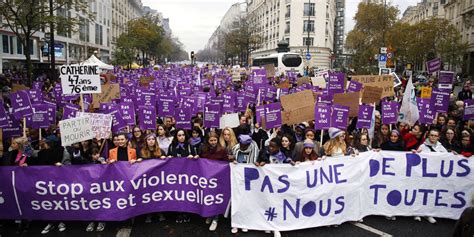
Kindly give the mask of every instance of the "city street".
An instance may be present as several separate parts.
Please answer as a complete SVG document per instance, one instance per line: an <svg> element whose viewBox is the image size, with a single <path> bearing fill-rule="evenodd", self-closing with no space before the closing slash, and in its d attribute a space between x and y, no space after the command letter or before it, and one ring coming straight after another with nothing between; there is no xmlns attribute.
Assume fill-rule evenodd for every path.
<svg viewBox="0 0 474 237"><path fill-rule="evenodd" d="M46 223L34 222L28 231L20 235L16 235L14 226L6 225L1 233L1 236L56 236L60 237L93 236L111 236L124 237L131 236L135 237L154 236L231 236L256 237L273 236L273 234L266 234L261 231L251 231L244 233L232 234L230 231L230 220L221 218L217 230L214 232L207 231L209 226L204 223L206 219L194 216L189 224L176 224L172 215L167 215L171 217L161 223L156 220L149 224L145 224L143 217L136 218L135 222L131 228L120 228L123 223L108 223L104 232L85 232L86 223L82 222L77 222L67 223L67 230L63 232L59 232L55 229L46 235L39 234ZM363 223L345 223L337 227L321 227L288 232L282 232L282 236L295 237L316 236L320 237L339 236L349 236L353 237L372 236L415 236L420 237L447 236L451 236L455 224L454 220L437 218L438 222L432 225L425 220L418 222L409 217L397 217L397 221L391 221L379 216L371 216L365 218Z"/></svg>

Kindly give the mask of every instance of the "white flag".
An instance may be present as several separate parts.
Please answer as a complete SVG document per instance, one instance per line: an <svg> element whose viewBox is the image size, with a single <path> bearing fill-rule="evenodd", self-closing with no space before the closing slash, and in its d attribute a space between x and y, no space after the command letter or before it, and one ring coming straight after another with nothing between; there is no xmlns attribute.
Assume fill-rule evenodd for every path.
<svg viewBox="0 0 474 237"><path fill-rule="evenodd" d="M399 114L399 122L403 122L408 124L412 127L419 118L419 111L417 106L415 90L414 89L412 81L412 77L410 75L410 78L407 84L404 94Z"/></svg>

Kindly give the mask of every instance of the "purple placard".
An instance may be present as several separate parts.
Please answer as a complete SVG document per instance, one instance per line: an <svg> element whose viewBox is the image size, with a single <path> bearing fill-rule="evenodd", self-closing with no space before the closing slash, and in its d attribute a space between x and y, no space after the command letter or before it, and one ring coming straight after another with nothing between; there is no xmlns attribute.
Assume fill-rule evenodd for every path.
<svg viewBox="0 0 474 237"><path fill-rule="evenodd" d="M351 93L352 92L359 92L362 88L362 83L355 81L351 80L349 83L347 90L347 92Z"/></svg>
<svg viewBox="0 0 474 237"><path fill-rule="evenodd" d="M20 123L20 121L16 119L15 118L12 114L9 114L8 117L8 127L2 128L2 132L3 138L4 140L9 138L22 136L22 131Z"/></svg>
<svg viewBox="0 0 474 237"><path fill-rule="evenodd" d="M175 111L176 128L180 128L190 130L192 129L191 120L191 115L189 110L186 110L182 108L180 108Z"/></svg>
<svg viewBox="0 0 474 237"><path fill-rule="evenodd" d="M130 218L148 213L163 212L190 212L206 217L210 217L225 213L228 204L230 200L230 170L228 162L214 161L207 159L187 160L189 159L151 159L138 164L131 164L119 161L111 165L66 166L59 168L52 166L6 167L0 167L0 188L4 205L0 205L0 219L18 219L58 221L62 220L103 221L122 221ZM55 187L61 187L67 185L72 191L67 195L58 195L56 191L49 193L48 185L49 181ZM177 179L178 175L190 180L196 175L201 182L182 182ZM70 211L65 211L64 201L85 204L69 205ZM63 203L58 209L51 205L41 205L45 203ZM107 184L109 188L115 181L114 188L107 191L101 188ZM182 199L176 199L181 193ZM43 195L40 190L46 190ZM21 211L16 207L21 206ZM165 197L169 194L170 198Z"/></svg>
<svg viewBox="0 0 474 237"><path fill-rule="evenodd" d="M279 103L270 103L272 104L268 104L264 105L265 119L265 128L268 129L276 128L280 126L281 126L282 122L281 111L281 104Z"/></svg>
<svg viewBox="0 0 474 237"><path fill-rule="evenodd" d="M385 124L396 124L398 120L398 109L399 105L397 102L391 101L385 101L381 103L381 107L382 113L381 112L382 119L382 123Z"/></svg>
<svg viewBox="0 0 474 237"><path fill-rule="evenodd" d="M155 93L152 92L148 90L142 90L140 97L140 106L155 106L156 104L156 97Z"/></svg>
<svg viewBox="0 0 474 237"><path fill-rule="evenodd" d="M10 94L10 99L13 111L14 112L12 112L15 118L19 120L20 119L27 116L33 114L32 104L31 103L27 91L23 90Z"/></svg>
<svg viewBox="0 0 474 237"><path fill-rule="evenodd" d="M71 118L75 118L76 116L76 111L77 113L80 109L80 106L75 104L64 104L63 109L63 115L62 120L70 119Z"/></svg>
<svg viewBox="0 0 474 237"><path fill-rule="evenodd" d="M454 78L455 73L451 71L441 71L439 72L438 81L438 88L441 89L452 89Z"/></svg>
<svg viewBox="0 0 474 237"><path fill-rule="evenodd" d="M204 126L207 128L219 128L220 122L220 113L221 115L220 108L221 106L218 104L207 104L205 105L204 118Z"/></svg>
<svg viewBox="0 0 474 237"><path fill-rule="evenodd" d="M340 129L345 130L347 129L349 113L349 107L347 106L337 105L333 105L332 108L331 123L331 127L335 127Z"/></svg>
<svg viewBox="0 0 474 237"><path fill-rule="evenodd" d="M464 100L464 115L463 119L466 120L474 119L474 99L470 99L468 100Z"/></svg>
<svg viewBox="0 0 474 237"><path fill-rule="evenodd" d="M440 90L436 88L433 88L432 90L432 94L431 99L433 104L434 112L439 112L444 113L442 112L447 112L449 101L450 94L449 92Z"/></svg>
<svg viewBox="0 0 474 237"><path fill-rule="evenodd" d="M123 118L123 117L120 112L117 105L113 104L111 104L109 109L106 112L111 115L112 115L113 118L112 123L112 132L114 133L118 133L120 132L127 127L127 125Z"/></svg>
<svg viewBox="0 0 474 237"><path fill-rule="evenodd" d="M135 110L134 105L135 104L131 103L121 102L123 103L119 103L118 106L120 113L121 114L123 119L127 125L134 125L136 124L135 117Z"/></svg>
<svg viewBox="0 0 474 237"><path fill-rule="evenodd" d="M265 112L264 107L263 105L259 106L256 106L256 122L260 124L261 124L262 120L265 116Z"/></svg>
<svg viewBox="0 0 474 237"><path fill-rule="evenodd" d="M35 129L42 128L48 128L51 124L49 118L49 114L50 116L49 110L50 106L46 104L35 104L34 106L33 104L34 113L30 116L28 118L30 127Z"/></svg>
<svg viewBox="0 0 474 237"><path fill-rule="evenodd" d="M51 125L52 124L56 124L56 113L57 109L56 104L53 103L45 100L43 103L48 106L48 117Z"/></svg>
<svg viewBox="0 0 474 237"><path fill-rule="evenodd" d="M273 102L276 97L277 93L277 88L273 86L268 86L270 87L267 87L265 99L267 101Z"/></svg>
<svg viewBox="0 0 474 237"><path fill-rule="evenodd" d="M344 84L345 74L343 73L329 73L329 79L327 87L329 94L343 93L344 91Z"/></svg>
<svg viewBox="0 0 474 237"><path fill-rule="evenodd" d="M318 95L317 100L317 104L321 105L325 105L330 106L332 105L333 97L333 95L328 95L320 94L322 95Z"/></svg>
<svg viewBox="0 0 474 237"><path fill-rule="evenodd" d="M39 104L43 102L43 96L42 91L38 90L30 90L28 91L30 99L32 104Z"/></svg>
<svg viewBox="0 0 474 237"><path fill-rule="evenodd" d="M371 125L372 116L374 109L372 106L366 105L360 105L359 107L357 124L356 125L357 128L365 128L369 129Z"/></svg>
<svg viewBox="0 0 474 237"><path fill-rule="evenodd" d="M223 113L233 113L235 109L234 110L235 104L236 96L234 92L226 92L224 93L223 94L224 102L222 105Z"/></svg>
<svg viewBox="0 0 474 237"><path fill-rule="evenodd" d="M8 124L8 119L9 119L4 106L3 101L0 100L0 128L8 127L9 123Z"/></svg>
<svg viewBox="0 0 474 237"><path fill-rule="evenodd" d="M189 111L192 116L196 115L198 112L202 112L203 111L198 111L198 109L196 105L197 103L197 98L195 97L185 97L182 104L184 109Z"/></svg>
<svg viewBox="0 0 474 237"><path fill-rule="evenodd" d="M436 58L426 62L426 65L427 71L430 75L431 74L434 72L439 71L441 68L441 60L440 58Z"/></svg>
<svg viewBox="0 0 474 237"><path fill-rule="evenodd" d="M144 130L148 130L149 129L154 131L156 128L156 111L154 106L139 106L138 108L138 112L139 124L140 128Z"/></svg>
<svg viewBox="0 0 474 237"><path fill-rule="evenodd" d="M33 90L37 90L42 91L43 86L44 84L43 82L35 81L34 83L33 81L32 88Z"/></svg>
<svg viewBox="0 0 474 237"><path fill-rule="evenodd" d="M435 115L435 113L433 110L433 101L430 99L425 99L417 98L418 107L419 111L419 122L422 124L427 124L429 125L433 123Z"/></svg>
<svg viewBox="0 0 474 237"><path fill-rule="evenodd" d="M318 130L328 129L330 128L331 110L331 106L321 105L316 104L315 107L315 129Z"/></svg>
<svg viewBox="0 0 474 237"><path fill-rule="evenodd" d="M236 96L236 109L238 112L242 112L246 111L247 105L247 101L245 100L245 96L241 95L237 95L239 96Z"/></svg>
<svg viewBox="0 0 474 237"><path fill-rule="evenodd" d="M175 114L175 99L171 97L160 97L158 100L157 105L158 111L158 115L162 117L169 117L167 116L173 117Z"/></svg>

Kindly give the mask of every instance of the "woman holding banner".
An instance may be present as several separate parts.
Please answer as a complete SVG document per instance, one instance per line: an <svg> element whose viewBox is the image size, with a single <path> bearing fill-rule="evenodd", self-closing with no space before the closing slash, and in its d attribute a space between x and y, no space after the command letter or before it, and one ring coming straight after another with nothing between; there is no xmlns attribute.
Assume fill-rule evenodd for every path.
<svg viewBox="0 0 474 237"><path fill-rule="evenodd" d="M227 150L228 154L232 154L232 150L234 146L238 144L238 142L234 132L231 128L227 127L222 130L219 140L219 142L223 148L224 147Z"/></svg>
<svg viewBox="0 0 474 237"><path fill-rule="evenodd" d="M181 129L177 129L175 135L171 144L169 147L168 154L167 154L169 158L174 157L198 158L198 154L195 153L191 146L188 142L189 139L187 134L185 130Z"/></svg>
<svg viewBox="0 0 474 237"><path fill-rule="evenodd" d="M130 147L138 151L142 150L141 149L141 147L144 142L144 136L143 132L138 125L135 125L132 130L132 136L130 140Z"/></svg>
<svg viewBox="0 0 474 237"><path fill-rule="evenodd" d="M315 151L314 150L314 144L312 140L308 139L304 140L303 149L301 156L301 160L296 161L296 163L298 163L308 161L313 161L318 159L319 158Z"/></svg>
<svg viewBox="0 0 474 237"><path fill-rule="evenodd" d="M312 141L313 141L314 144L313 149L318 156L319 156L321 148L319 142L315 140L316 138L316 132L312 129L309 128L304 131L305 140L297 142L295 146L293 158L294 156L295 160L301 161L301 155L303 151L304 146L304 142L308 139Z"/></svg>
<svg viewBox="0 0 474 237"><path fill-rule="evenodd" d="M352 146L349 147L348 152L349 154L354 155L358 155L359 153L366 152L372 150L372 149L369 144L370 144L370 140L367 134L356 133L356 134L353 141Z"/></svg>
<svg viewBox="0 0 474 237"><path fill-rule="evenodd" d="M382 124L379 130L376 130L372 144L372 147L375 148L381 148L381 144L386 142L388 141L390 136L389 131L390 127L386 124Z"/></svg>
<svg viewBox="0 0 474 237"><path fill-rule="evenodd" d="M331 127L328 132L329 132L330 140L325 143L323 147L324 151L324 155L332 157L344 156L347 152L347 146L345 142L345 135L346 137L345 131L342 130L337 128Z"/></svg>
<svg viewBox="0 0 474 237"><path fill-rule="evenodd" d="M290 158L293 160L295 159L294 154L294 149L295 145L293 140L293 136L292 136L288 134L284 134L281 139L282 143L281 151L285 154L285 156Z"/></svg>
<svg viewBox="0 0 474 237"><path fill-rule="evenodd" d="M132 164L136 162L137 158L137 154L136 150L128 146L128 141L126 133L122 133L117 135L117 147L110 150L109 151L108 163L110 164L119 161L127 161L131 163Z"/></svg>
<svg viewBox="0 0 474 237"><path fill-rule="evenodd" d="M158 126L157 124L157 133L158 137L157 138L160 149L164 150L164 154L168 154L168 150L173 138L165 128L163 124L159 124Z"/></svg>
<svg viewBox="0 0 474 237"><path fill-rule="evenodd" d="M442 136L441 141L442 145L450 152L453 152L460 153L461 147L459 143L456 138L454 129L448 127L445 131L444 134L444 136Z"/></svg>
<svg viewBox="0 0 474 237"><path fill-rule="evenodd" d="M405 147L402 140L401 139L400 132L397 130L392 130L391 134L390 132L390 137L388 141L384 142L381 146L381 150L394 151L405 151Z"/></svg>
<svg viewBox="0 0 474 237"><path fill-rule="evenodd" d="M194 154L198 154L202 153L200 151L202 145L204 141L203 136L203 131L198 126L194 126L191 132L191 137L189 140L190 146L191 144L191 149L193 149Z"/></svg>
<svg viewBox="0 0 474 237"><path fill-rule="evenodd" d="M9 151L4 154L2 160L1 165L4 166L20 166L22 167L27 166L28 160L30 159L24 152L24 144L28 141L23 137L18 137L20 138L15 138L13 139L9 148Z"/></svg>
<svg viewBox="0 0 474 237"><path fill-rule="evenodd" d="M143 159L145 159L162 158L160 159L166 158L165 153L159 146L157 140L156 135L153 133L149 133L151 134L146 135L144 139L144 143L141 147L143 148L140 150L139 159L137 159L137 162L139 162Z"/></svg>

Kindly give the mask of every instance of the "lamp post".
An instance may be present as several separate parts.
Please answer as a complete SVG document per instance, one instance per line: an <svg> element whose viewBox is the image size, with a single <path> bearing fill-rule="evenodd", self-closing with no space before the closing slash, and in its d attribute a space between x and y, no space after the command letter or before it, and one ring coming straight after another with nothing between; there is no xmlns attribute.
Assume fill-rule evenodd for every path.
<svg viewBox="0 0 474 237"><path fill-rule="evenodd" d="M311 6L311 0L308 0L308 7L307 12L308 16L307 31L307 37L306 41L307 49L307 55L310 55L310 44L309 46L310 40L310 26ZM307 59L308 63L306 70L307 71L307 75L309 75L309 71L310 59Z"/></svg>

